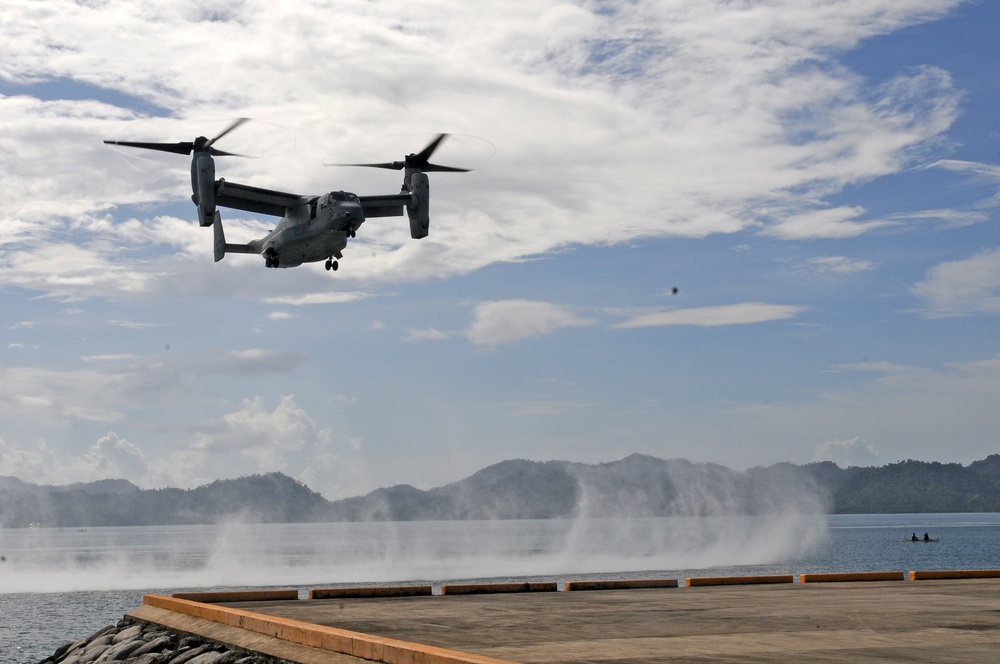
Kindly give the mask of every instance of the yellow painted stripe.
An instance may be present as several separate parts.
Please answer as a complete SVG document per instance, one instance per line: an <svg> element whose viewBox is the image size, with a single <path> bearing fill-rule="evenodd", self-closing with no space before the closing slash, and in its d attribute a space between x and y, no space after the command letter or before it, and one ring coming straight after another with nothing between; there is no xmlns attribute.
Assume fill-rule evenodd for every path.
<svg viewBox="0 0 1000 664"><path fill-rule="evenodd" d="M901 571L897 572L874 572L852 573L812 573L800 575L800 582L804 583L815 582L841 582L864 581L900 581L905 580L905 573Z"/></svg>
<svg viewBox="0 0 1000 664"><path fill-rule="evenodd" d="M159 608L196 617L305 646L346 654L388 664L510 664L516 663L505 660L365 634L273 616L267 616L229 607L225 607L159 595L144 595L144 603Z"/></svg>
<svg viewBox="0 0 1000 664"><path fill-rule="evenodd" d="M916 571L909 571L909 580L946 579L987 578L1000 578L1000 570L996 569L988 569L986 570L938 570Z"/></svg>

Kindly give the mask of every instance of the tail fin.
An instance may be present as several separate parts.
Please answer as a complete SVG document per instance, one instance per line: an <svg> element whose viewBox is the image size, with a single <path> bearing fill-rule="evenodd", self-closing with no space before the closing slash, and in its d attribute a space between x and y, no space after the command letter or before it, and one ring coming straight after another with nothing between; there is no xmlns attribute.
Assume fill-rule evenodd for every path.
<svg viewBox="0 0 1000 664"><path fill-rule="evenodd" d="M234 253L258 254L259 250L247 244L230 244L226 242L220 213L217 209L214 216L214 258L215 262L221 261L227 252Z"/></svg>
<svg viewBox="0 0 1000 664"><path fill-rule="evenodd" d="M215 262L221 261L225 255L226 251L226 242L220 213L216 209L214 216L214 258Z"/></svg>

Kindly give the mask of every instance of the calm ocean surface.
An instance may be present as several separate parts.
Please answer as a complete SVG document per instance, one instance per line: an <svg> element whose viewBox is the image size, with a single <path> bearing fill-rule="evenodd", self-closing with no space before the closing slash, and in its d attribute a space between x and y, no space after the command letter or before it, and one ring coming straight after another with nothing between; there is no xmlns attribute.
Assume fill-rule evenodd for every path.
<svg viewBox="0 0 1000 664"><path fill-rule="evenodd" d="M65 642L85 638L142 603L142 594L195 589L298 587L302 596L307 588L336 585L414 582L436 585L456 581L557 580L589 578L672 577L819 572L1000 568L1000 514L840 515L826 517L794 514L777 517L731 517L513 521L290 524L68 529L0 529L0 664L37 663ZM904 542L912 532L941 539L939 543Z"/></svg>

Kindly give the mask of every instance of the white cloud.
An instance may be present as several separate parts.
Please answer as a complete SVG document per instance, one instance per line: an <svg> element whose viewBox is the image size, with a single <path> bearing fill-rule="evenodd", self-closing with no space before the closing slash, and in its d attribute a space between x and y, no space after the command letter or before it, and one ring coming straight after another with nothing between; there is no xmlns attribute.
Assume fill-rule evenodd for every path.
<svg viewBox="0 0 1000 664"><path fill-rule="evenodd" d="M972 210L934 209L913 213L902 213L890 215L889 219L895 221L918 220L931 220L939 222L943 228L949 229L960 228L989 220L989 215L982 211Z"/></svg>
<svg viewBox="0 0 1000 664"><path fill-rule="evenodd" d="M893 222L883 221L857 222L852 220L864 213L862 208L843 208L843 207L812 211L783 218L769 228L766 232L784 239L795 240L824 238L831 239L841 239L855 237L876 228L889 225Z"/></svg>
<svg viewBox="0 0 1000 664"><path fill-rule="evenodd" d="M50 425L68 425L82 423L114 423L126 420L129 410L154 404L160 408L188 399L195 393L198 378L217 376L253 376L288 373L302 365L306 358L293 351L257 349L165 354L141 357L130 354L109 354L83 357L89 367L85 369L55 369L25 366L0 366L0 418L8 422L20 422L27 418Z"/></svg>
<svg viewBox="0 0 1000 664"><path fill-rule="evenodd" d="M141 450L136 446L121 438L113 432L109 432L95 443L88 451L85 461L93 468L92 472L80 473L84 477L96 477L105 479L128 478L145 478L148 462Z"/></svg>
<svg viewBox="0 0 1000 664"><path fill-rule="evenodd" d="M481 408L461 408L462 347L443 343L434 351L459 354L431 370L442 394L425 395L403 375L390 393L378 389L371 359L409 361L398 337L456 337L484 347L594 324L558 337L606 348L622 339L608 326L725 325L826 317L811 278L790 296L773 294L807 269L844 282L845 297L870 296L851 275L880 270L891 284L926 269L927 251L874 253L863 235L889 231L917 244L932 225L949 229L989 218L994 198L963 207L957 186L908 196L912 184L972 181L998 192L995 165L938 160L934 174L920 170L942 154L974 155L957 115L968 77L960 59L932 53L951 73L930 67L894 71L854 63L912 43L906 34L842 56L865 40L972 6L953 0L776 0L772 2L537 2L340 3L332 31L327 4L314 0L221 2L14 0L0 5L0 162L4 205L0 211L0 285L11 321L38 321L8 334L8 358L0 370L0 415L11 458L36 469L84 456L89 444L114 430L99 452L123 464L138 457L119 442L140 446L150 483L189 483L254 472L275 462L321 491L366 490L386 479L411 482L415 458L395 444L444 445L474 471L492 434L482 431ZM936 346L931 332L917 331L926 344L898 343L893 365L839 366L837 377L805 368L878 352L879 335L865 338L863 349L815 340L867 328L859 303L780 349L781 387L727 366L710 393L721 401L768 390L759 427L740 427L742 413L659 411L615 421L624 440L728 441L753 438L755 444L722 451L749 459L812 455L814 442L862 438L887 454L931 433L935 395L967 440L996 440L992 385L970 367L916 370L929 352L946 359L973 337L963 333ZM258 158L217 160L218 176L255 186L313 195L341 187L363 195L398 191L400 174L372 169L328 169L322 162L388 161L420 149L439 131L453 132L433 161L476 168L469 174L432 173L431 236L414 242L404 217L368 219L334 275L317 266L267 271L258 256L234 255L212 262L212 231L195 223L186 157L106 147L101 139L181 141L216 133L238 115L256 118L224 138L219 147ZM525 374L497 401L520 414L574 413L626 402L613 381L671 389L699 381L701 364L718 355L709 335L696 334L681 364L645 363L646 377L623 376L547 400L532 367L510 367ZM939 265L914 290L930 314L992 313L1000 286L971 260ZM243 242L272 228L275 220L223 209L228 241ZM560 379L586 385L573 349L558 347L550 365ZM564 455L542 417L517 420L542 441L531 453ZM462 331L447 319L446 302L487 300ZM616 243L627 243L643 262L662 247L661 263L619 261L629 250L610 247L615 262L581 265ZM948 257L971 255L982 242L967 231L948 233ZM823 379L855 384L802 406ZM288 427L298 459L264 440ZM644 238L704 238L721 232L735 235L709 242L645 243ZM801 252L775 280L771 257ZM420 432L400 434L411 417L424 422ZM677 284L685 297L663 299L663 288ZM357 403L339 404L331 394L359 394ZM440 463L421 477L441 477ZM448 280L479 269L474 279Z"/></svg>
<svg viewBox="0 0 1000 664"><path fill-rule="evenodd" d="M1000 313L1000 250L990 250L967 259L942 263L930 269L924 281L917 283L911 291L925 302L924 314L928 316L955 316L979 314L994 315Z"/></svg>
<svg viewBox="0 0 1000 664"><path fill-rule="evenodd" d="M1000 165L949 159L934 162L930 167L937 167L971 176L974 180L993 187L997 191L988 199L980 203L981 207L995 207L1000 206Z"/></svg>
<svg viewBox="0 0 1000 664"><path fill-rule="evenodd" d="M808 270L820 274L832 273L835 274L852 274L874 269L874 265L871 261L863 260L856 260L843 256L824 256L822 257L815 257L806 261L804 267Z"/></svg>
<svg viewBox="0 0 1000 664"><path fill-rule="evenodd" d="M359 292L324 292L322 293L311 293L303 295L292 295L277 297L267 297L263 298L263 302L270 304L274 304L292 306L299 306L333 304L349 303L370 297L368 294Z"/></svg>
<svg viewBox="0 0 1000 664"><path fill-rule="evenodd" d="M756 302L747 302L738 304L682 309L675 309L637 315L624 322L619 323L613 326L622 329L659 326L690 325L705 327L752 324L794 318L804 311L806 307L791 305L780 305Z"/></svg>
<svg viewBox="0 0 1000 664"><path fill-rule="evenodd" d="M11 475L32 483L62 485L77 482L87 482L99 479L126 479L144 485L147 479L148 462L144 454L138 447L123 439L113 432L108 432L79 455L54 448L43 440L29 446L19 446L0 439L0 475Z"/></svg>
<svg viewBox="0 0 1000 664"><path fill-rule="evenodd" d="M817 444L814 459L816 461L831 461L843 468L854 466L858 467L879 466L885 463L875 447L862 438L856 438L831 440Z"/></svg>
<svg viewBox="0 0 1000 664"><path fill-rule="evenodd" d="M451 336L450 333L433 328L420 330L411 328L407 330L406 341L435 341L446 340Z"/></svg>
<svg viewBox="0 0 1000 664"><path fill-rule="evenodd" d="M472 344L492 346L525 338L550 334L561 328L587 326L594 322L579 317L570 308L550 303L526 300L509 300L479 303L474 310L474 320L464 333Z"/></svg>
<svg viewBox="0 0 1000 664"><path fill-rule="evenodd" d="M218 160L218 174L230 180L307 194L344 186L364 194L396 190L395 175L321 168L323 159L385 161L419 149L439 129L456 133L434 160L464 159L480 135L496 146L496 155L470 175L434 174L432 237L415 243L401 219L369 220L347 251L338 280L357 287L460 274L494 263L521 260L577 244L604 244L657 236L701 237L753 228L788 239L853 237L891 222L860 219L861 208L829 206L824 197L910 165L956 118L959 95L945 72L927 67L898 76L876 90L829 58L864 39L942 15L958 0L858 3L847 0L688 7L681 3L614 4L600 9L551 1L526 7L505 2L445 3L432 12L401 1L337 7L338 39L318 30L315 18L329 13L322 3L250 1L227 6L207 20L202 10L170 2L84 4L6 2L0 16L11 29L0 49L6 80L24 83L60 80L117 104L154 107L167 117L148 118L105 101L36 99L26 92L0 98L0 139L9 185L0 240L12 246L1 282L69 300L92 296L201 297L221 287L276 304L343 302L363 297L355 292L330 293L329 281L281 277L281 292L255 287L246 276L262 262L238 255L212 266L210 233L193 224L186 159L155 155L142 164L100 143L105 138L178 141L217 131L238 114L262 119L226 136L226 149L263 156L255 160ZM186 205L185 219L112 221L122 207L165 204ZM234 238L263 224L231 221L226 210L227 229ZM52 241L67 227L91 239L67 244Z"/></svg>
<svg viewBox="0 0 1000 664"><path fill-rule="evenodd" d="M81 358L83 361L88 363L95 362L115 362L132 361L138 359L137 356L130 354L102 354L100 355L89 355Z"/></svg>
<svg viewBox="0 0 1000 664"><path fill-rule="evenodd" d="M212 421L202 422L172 430L173 444L144 450L112 431L100 437L80 454L55 448L42 440L29 445L12 443L0 437L0 475L12 475L29 482L58 485L107 478L124 478L146 489L167 486L191 488L217 479L280 471L304 481L313 489L337 498L364 489L370 480L362 458L363 446L361 438L353 437L334 444L330 430L318 425L288 394L272 409L262 397L247 398L237 408Z"/></svg>
<svg viewBox="0 0 1000 664"><path fill-rule="evenodd" d="M561 415L583 411L593 408L599 404L593 403L566 401L535 401L531 402L512 403L507 405L511 410L514 415L527 416L538 416Z"/></svg>

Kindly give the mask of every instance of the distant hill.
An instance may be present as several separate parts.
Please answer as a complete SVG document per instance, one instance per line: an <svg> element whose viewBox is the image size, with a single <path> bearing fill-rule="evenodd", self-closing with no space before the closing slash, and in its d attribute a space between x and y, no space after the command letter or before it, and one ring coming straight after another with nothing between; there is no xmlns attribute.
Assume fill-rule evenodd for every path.
<svg viewBox="0 0 1000 664"><path fill-rule="evenodd" d="M303 484L279 472L214 482L191 490L175 489L141 490L124 480L106 481L57 487L42 487L0 477L0 527L12 527L34 525L63 527L161 525L212 523L234 519L252 522L305 522L323 520L330 503Z"/></svg>
<svg viewBox="0 0 1000 664"><path fill-rule="evenodd" d="M734 514L772 513L791 510L824 511L829 507L828 492L807 472L788 463L742 473L714 464L695 464L685 460L664 460L636 453L622 460L594 465L561 461L538 462L514 459L490 466L460 481L425 491L404 484L377 490L364 496L332 502L329 512L335 520L538 519L544 518Z"/></svg>
<svg viewBox="0 0 1000 664"><path fill-rule="evenodd" d="M841 468L831 462L797 465L785 463L738 472L718 465L669 460L636 454L617 461L598 464L551 461L510 460L489 466L458 482L427 490L401 485L379 489L366 495L332 502L290 477L277 473L217 481L194 489L143 490L124 480L106 480L62 486L39 486L10 477L0 477L0 527L47 526L82 527L211 523L236 519L251 522L308 522L378 520L524 519L587 517L808 513L1000 512L1000 455L993 455L966 466L909 460L880 467Z"/></svg>

